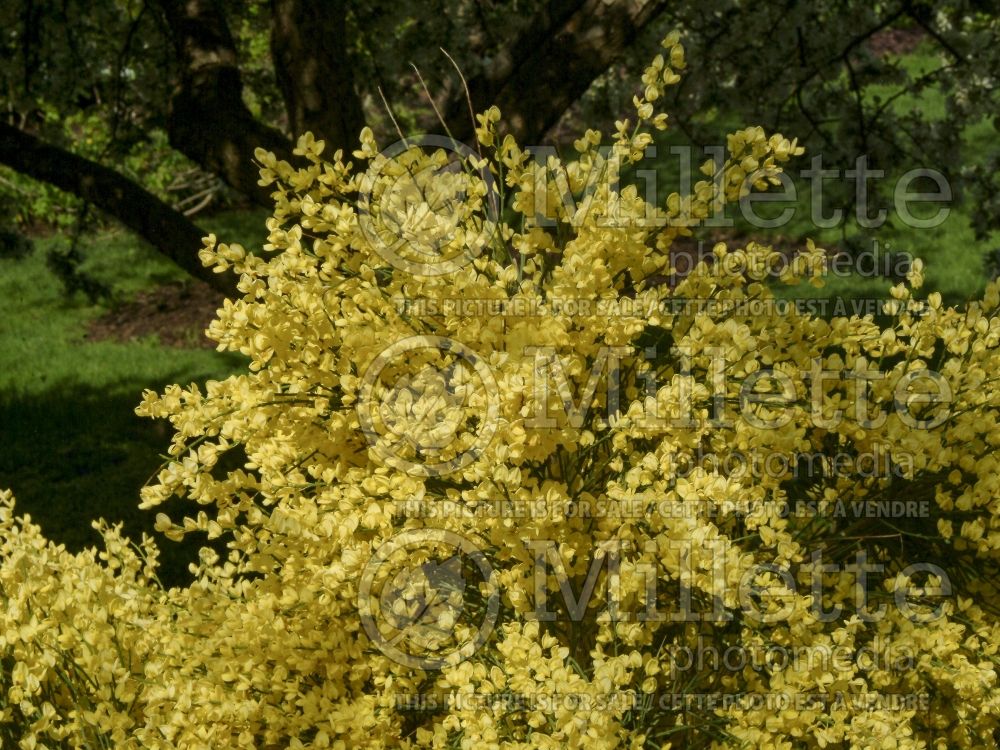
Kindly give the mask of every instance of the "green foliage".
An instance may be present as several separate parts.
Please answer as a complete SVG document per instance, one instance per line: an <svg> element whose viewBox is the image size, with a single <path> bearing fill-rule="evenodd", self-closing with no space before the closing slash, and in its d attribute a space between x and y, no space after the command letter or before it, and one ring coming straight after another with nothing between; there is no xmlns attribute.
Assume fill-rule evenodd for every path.
<svg viewBox="0 0 1000 750"><path fill-rule="evenodd" d="M270 43L270 2L266 0L246 0L229 3L227 9L241 61L240 67L245 90L245 101L253 114L266 122L284 125L285 114L271 58Z"/></svg>
<svg viewBox="0 0 1000 750"><path fill-rule="evenodd" d="M893 2L745 3L734 0L674 4L663 18L664 25L684 27L691 56L705 63L677 88L668 104L677 125L694 143L714 144L734 121L754 121L799 136L811 155L822 154L825 166L849 168L862 153L874 168L931 167L943 171L956 187L966 187L977 208L973 223L980 237L1000 223L989 166L997 157L997 79L1000 74L1000 20L985 2L954 0L942 3L897 1ZM976 132L979 145L970 151L962 136Z"/></svg>
<svg viewBox="0 0 1000 750"><path fill-rule="evenodd" d="M172 69L169 39L163 33L150 3L127 0L104 0L94 3L77 0L27 0L5 4L0 13L0 97L13 123L50 143L117 170L169 203L176 198L169 189L179 174L193 170L194 165L170 147L163 124L170 97L170 78L163 73ZM28 178L0 165L0 200L8 205L13 219L21 224L65 230L77 224L81 201L51 186Z"/></svg>

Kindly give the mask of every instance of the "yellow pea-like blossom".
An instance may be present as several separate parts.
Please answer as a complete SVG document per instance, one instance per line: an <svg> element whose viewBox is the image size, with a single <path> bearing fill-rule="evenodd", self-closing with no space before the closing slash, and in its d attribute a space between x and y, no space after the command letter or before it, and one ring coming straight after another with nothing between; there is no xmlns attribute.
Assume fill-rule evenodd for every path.
<svg viewBox="0 0 1000 750"><path fill-rule="evenodd" d="M295 166L260 150L261 184L273 187L276 207L260 252L208 238L200 257L217 270L238 273L240 296L226 301L208 332L219 348L249 357L248 371L221 381L144 393L137 413L171 422L169 459L139 498L169 540L199 533L228 545L202 550L190 586L166 588L157 580L157 546L99 523L104 548L74 554L48 540L0 494L0 746L95 748L739 748L988 748L1000 729L999 593L1000 283L964 310L946 308L937 294L918 300L922 264L887 293L887 324L864 315L821 316L781 304L771 282L821 284L826 254L811 242L791 259L762 244L724 245L680 269L676 239L692 235L721 206L778 184L783 164L803 151L795 141L754 126L729 135L725 161L702 165L704 180L654 206L613 178L622 164L641 160L667 117L654 106L687 65L679 35L671 34L644 74L634 114L618 122L609 149L594 129L574 141L575 158L538 160L498 128L496 107L477 117L477 149L449 151L438 142L381 151L367 127L351 164L308 134L297 141ZM170 498L187 500L187 511L165 512Z"/></svg>

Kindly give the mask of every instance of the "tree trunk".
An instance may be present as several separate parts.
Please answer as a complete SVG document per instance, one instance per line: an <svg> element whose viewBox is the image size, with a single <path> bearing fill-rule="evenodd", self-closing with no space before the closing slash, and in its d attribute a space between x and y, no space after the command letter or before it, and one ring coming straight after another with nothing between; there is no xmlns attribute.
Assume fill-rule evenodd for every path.
<svg viewBox="0 0 1000 750"><path fill-rule="evenodd" d="M6 123L0 122L0 162L32 178L46 182L81 198L107 213L151 243L154 247L190 274L229 295L235 294L235 277L231 274L217 274L202 265L198 258L204 232L183 215L131 180L109 168L60 148L43 142L34 136Z"/></svg>
<svg viewBox="0 0 1000 750"><path fill-rule="evenodd" d="M330 151L340 147L348 151L356 146L358 135L365 123L360 101L354 89L350 63L346 56L345 3L326 0L272 0L271 52L277 79L287 110L291 132L295 137L310 130L317 139L325 140Z"/></svg>
<svg viewBox="0 0 1000 750"><path fill-rule="evenodd" d="M172 35L180 70L180 83L171 101L168 129L170 144L207 170L216 174L232 187L266 207L274 207L269 188L258 186L259 170L252 161L255 148L262 147L273 152L281 159L292 160L291 143L281 132L257 121L242 100L242 84L235 45L222 10L214 0L159 0Z"/></svg>

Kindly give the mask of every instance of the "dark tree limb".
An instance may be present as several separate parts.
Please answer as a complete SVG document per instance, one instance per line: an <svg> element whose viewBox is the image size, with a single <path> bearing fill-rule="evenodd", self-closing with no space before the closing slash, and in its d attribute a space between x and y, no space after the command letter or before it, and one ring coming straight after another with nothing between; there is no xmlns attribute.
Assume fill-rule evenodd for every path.
<svg viewBox="0 0 1000 750"><path fill-rule="evenodd" d="M255 118L243 102L242 83L235 45L223 12L214 0L157 0L171 33L180 69L180 81L171 101L168 128L170 144L207 170L216 174L232 187L264 206L273 207L270 190L257 185L259 174L252 157L256 148L261 147L273 152L281 159L292 160L291 143L279 130L266 126Z"/></svg>
<svg viewBox="0 0 1000 750"><path fill-rule="evenodd" d="M353 147L365 122L359 97L355 91L350 62L346 54L345 3L326 0L272 0L271 53L277 79L286 107L291 132L296 135L309 131L329 144L331 149Z"/></svg>
<svg viewBox="0 0 1000 750"><path fill-rule="evenodd" d="M137 184L112 169L43 141L5 122L0 122L0 162L34 179L46 182L75 195L107 213L151 243L154 247L191 275L230 295L235 294L235 277L231 274L217 274L202 265L198 257L205 233L183 215Z"/></svg>
<svg viewBox="0 0 1000 750"><path fill-rule="evenodd" d="M473 107L478 112L494 104L498 105L509 130L523 143L537 142L587 89L596 78L606 71L636 38L644 26L666 9L666 0L627 0L609 3L604 0L551 0L521 35L486 73L468 81ZM474 123L470 122L466 104L463 100L449 103L448 116L452 131L459 139L472 136Z"/></svg>

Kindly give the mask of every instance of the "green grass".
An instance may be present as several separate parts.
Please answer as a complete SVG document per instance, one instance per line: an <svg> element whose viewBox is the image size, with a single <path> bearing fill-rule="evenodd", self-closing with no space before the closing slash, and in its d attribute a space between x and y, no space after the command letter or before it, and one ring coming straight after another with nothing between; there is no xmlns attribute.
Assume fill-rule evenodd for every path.
<svg viewBox="0 0 1000 750"><path fill-rule="evenodd" d="M139 489L160 465L171 435L169 424L138 418L133 412L144 389L223 378L245 366L240 357L199 348L169 349L157 344L155 337L134 343L85 340L87 322L106 311L106 306L91 304L79 294L69 298L44 262L45 252L66 240L56 237L36 241L35 253L22 260L0 259L0 487L13 489L20 513L29 513L49 537L76 550L99 540L90 522L97 517L123 522L130 535L152 531L154 513L137 509ZM144 243L122 231L103 233L82 244L83 268L125 299L144 287L185 278L183 273ZM205 222L206 228L232 240L259 245L265 233L262 215L255 213L225 215ZM163 540L164 578L180 581L195 551Z"/></svg>

